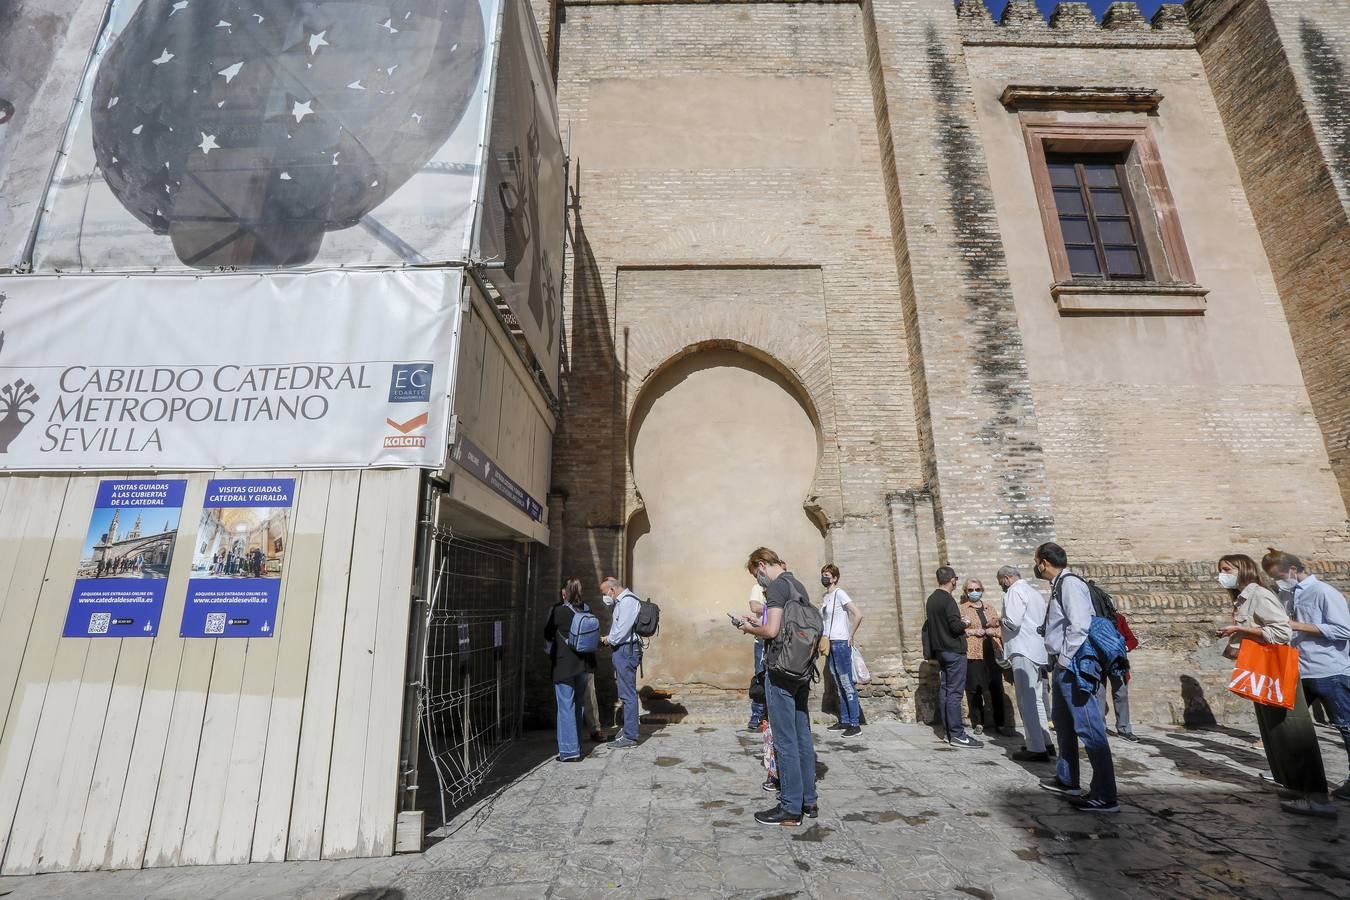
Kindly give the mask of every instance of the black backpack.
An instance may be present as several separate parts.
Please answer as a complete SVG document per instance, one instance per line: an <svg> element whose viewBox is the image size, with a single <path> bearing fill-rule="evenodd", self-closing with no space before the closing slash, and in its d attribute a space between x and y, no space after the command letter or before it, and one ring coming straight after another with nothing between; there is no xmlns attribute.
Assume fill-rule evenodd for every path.
<svg viewBox="0 0 1350 900"><path fill-rule="evenodd" d="M649 600L639 600L639 610L633 626L633 633L642 638L649 638L655 636L659 630L660 607Z"/></svg>
<svg viewBox="0 0 1350 900"><path fill-rule="evenodd" d="M792 596L783 609L779 633L766 648L765 663L766 671L780 681L799 684L818 678L816 666L823 629L821 615L793 581L788 581Z"/></svg>
<svg viewBox="0 0 1350 900"><path fill-rule="evenodd" d="M1075 573L1070 572L1066 577L1073 577L1085 583L1088 588L1093 608L1093 616L1108 619L1115 628L1118 612L1112 596L1092 580L1085 579ZM1052 590L1051 602L1062 602L1062 579ZM1044 637L1046 623L1044 621L1037 632ZM1049 609L1048 604L1046 619L1048 623Z"/></svg>

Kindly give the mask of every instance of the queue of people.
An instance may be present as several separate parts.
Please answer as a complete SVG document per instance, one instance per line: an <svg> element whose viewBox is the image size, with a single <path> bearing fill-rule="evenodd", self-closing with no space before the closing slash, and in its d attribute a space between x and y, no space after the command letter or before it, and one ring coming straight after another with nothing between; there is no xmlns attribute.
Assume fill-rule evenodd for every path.
<svg viewBox="0 0 1350 900"><path fill-rule="evenodd" d="M1111 814L1120 810L1109 736L1137 743L1129 717L1129 652L1139 643L1107 593L1072 570L1063 547L1047 541L1033 553L1032 576L1049 583L1049 600L1012 565L1001 567L994 577L1004 596L1001 611L988 601L980 578L960 580L951 565L938 567L923 626L924 655L939 666L937 714L944 739L956 747L979 748L983 741L966 732L961 710L964 697L975 733L1016 735L1005 715L1004 678L1010 680L1025 743L1011 758L1055 767L1039 785L1086 813ZM1299 557L1271 548L1259 565L1247 555L1229 554L1218 560L1216 578L1233 598L1232 621L1216 633L1229 639L1223 653L1236 660L1246 642L1296 651L1298 676L1289 687L1289 707L1254 700L1257 720L1270 768L1262 777L1288 793L1280 807L1288 813L1330 818L1338 815L1333 799L1350 800L1350 778L1330 791L1307 702L1319 700L1344 740L1350 771L1350 613L1344 595L1309 572ZM838 698L839 721L830 727L850 738L862 733L853 644L864 616L840 583L841 571L832 564L822 567L819 607L775 551L760 547L749 556L747 570L754 580L745 617L730 614L734 627L755 639L749 728L764 734L765 790L777 795L777 804L754 815L762 825L795 826L818 815L815 752L809 716L810 689L822 651ZM588 706L594 709L595 648L579 637L593 617L576 580L568 580L544 627L557 698L559 760L578 760ZM624 709L622 729L607 745L619 750L639 741L636 675L641 663L644 632L637 626L642 601L612 575L601 582L601 601L613 609L610 630L594 643L612 648L617 691ZM1093 771L1084 791L1080 768L1080 742ZM1108 697L1114 712L1114 732L1106 727Z"/></svg>

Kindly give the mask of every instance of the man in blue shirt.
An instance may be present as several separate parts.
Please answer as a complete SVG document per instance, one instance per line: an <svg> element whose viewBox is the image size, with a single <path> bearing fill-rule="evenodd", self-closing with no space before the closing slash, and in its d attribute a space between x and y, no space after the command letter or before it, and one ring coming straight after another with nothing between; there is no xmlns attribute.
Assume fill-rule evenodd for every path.
<svg viewBox="0 0 1350 900"><path fill-rule="evenodd" d="M1106 735L1104 714L1096 693L1083 690L1068 667L1086 641L1094 612L1091 594L1086 581L1068 570L1067 554L1057 543L1045 543L1036 549L1034 564L1035 576L1051 581L1052 597L1044 628L1044 637L1049 654L1058 658L1051 677L1052 703L1051 718L1054 723L1059 747L1056 776L1041 783L1043 788L1066 797L1075 808L1085 812L1119 813L1112 755ZM1089 793L1083 795L1079 785L1080 771L1078 745L1080 738L1093 770Z"/></svg>
<svg viewBox="0 0 1350 900"><path fill-rule="evenodd" d="M1331 721L1340 731L1350 760L1350 608L1344 595L1309 572L1299 557L1272 549L1262 561L1267 572L1275 578L1289 614L1294 632L1292 644L1299 652L1300 675L1307 701L1321 700ZM1338 799L1350 800L1350 777L1331 793Z"/></svg>
<svg viewBox="0 0 1350 900"><path fill-rule="evenodd" d="M639 738L639 707L636 680L642 657L642 639L633 631L640 608L640 599L629 589L623 586L615 576L608 576L601 583L602 602L613 610L609 634L601 638L601 643L611 647L618 695L623 705L623 729L607 746L618 749L636 746Z"/></svg>

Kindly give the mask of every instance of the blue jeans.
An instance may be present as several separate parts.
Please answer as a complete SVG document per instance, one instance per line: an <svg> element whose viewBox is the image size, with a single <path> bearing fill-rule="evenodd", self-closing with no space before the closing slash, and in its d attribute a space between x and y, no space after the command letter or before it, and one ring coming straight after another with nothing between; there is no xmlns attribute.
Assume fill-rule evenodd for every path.
<svg viewBox="0 0 1350 900"><path fill-rule="evenodd" d="M763 641L756 639L754 643L754 672L758 673L764 670L764 646ZM757 724L765 718L765 704L751 701L751 708L750 721Z"/></svg>
<svg viewBox="0 0 1350 900"><path fill-rule="evenodd" d="M766 700L772 734L780 787L780 803L784 810L793 815L801 815L803 805L817 805L815 770L816 760L810 726L808 707L810 682L797 686L781 686L770 677L765 679Z"/></svg>
<svg viewBox="0 0 1350 900"><path fill-rule="evenodd" d="M830 640L829 668L837 689L839 704L839 721L846 726L856 726L860 724L861 712L852 669L852 649L847 640Z"/></svg>
<svg viewBox="0 0 1350 900"><path fill-rule="evenodd" d="M947 738L965 738L966 734L962 721L961 706L966 681L967 657L963 654L947 651L939 651L938 656L940 671L938 710L942 718Z"/></svg>
<svg viewBox="0 0 1350 900"><path fill-rule="evenodd" d="M1107 738L1103 711L1095 693L1087 693L1077 688L1071 674L1057 666L1052 675L1052 719L1055 723L1059 754L1056 773L1060 783L1073 787L1080 786L1080 766L1078 743L1080 738L1093 770L1088 797L1114 803L1118 798L1112 757Z"/></svg>
<svg viewBox="0 0 1350 900"><path fill-rule="evenodd" d="M639 704L636 684L637 672L641 662L642 652L640 641L634 641L614 647L612 661L615 672L617 692L623 707L623 736L636 742L639 737Z"/></svg>
<svg viewBox="0 0 1350 900"><path fill-rule="evenodd" d="M555 682L555 695L557 710L556 728L559 756L565 758L580 756L580 742L579 735L583 732L584 704L589 673L582 673L567 681Z"/></svg>
<svg viewBox="0 0 1350 900"><path fill-rule="evenodd" d="M1304 692L1309 703L1315 700L1321 700L1332 724L1340 731L1347 750L1348 757L1350 757L1350 676L1340 675L1323 678L1311 679L1303 679Z"/></svg>

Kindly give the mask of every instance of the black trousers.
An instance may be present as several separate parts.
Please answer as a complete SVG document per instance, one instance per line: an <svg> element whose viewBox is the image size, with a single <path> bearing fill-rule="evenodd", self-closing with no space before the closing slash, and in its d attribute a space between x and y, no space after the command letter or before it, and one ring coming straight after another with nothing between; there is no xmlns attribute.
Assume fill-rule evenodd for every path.
<svg viewBox="0 0 1350 900"><path fill-rule="evenodd" d="M985 728L1002 728L1004 724L1004 695L1002 681L1002 671L996 661L988 659L968 660L966 687L966 695L972 725L981 725Z"/></svg>

